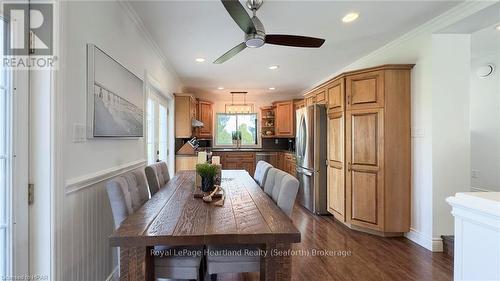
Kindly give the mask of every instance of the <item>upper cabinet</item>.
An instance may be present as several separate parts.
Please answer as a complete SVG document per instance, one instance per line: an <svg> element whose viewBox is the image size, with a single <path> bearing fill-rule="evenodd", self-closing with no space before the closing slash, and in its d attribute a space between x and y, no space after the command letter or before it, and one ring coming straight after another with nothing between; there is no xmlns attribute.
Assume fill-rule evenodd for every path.
<svg viewBox="0 0 500 281"><path fill-rule="evenodd" d="M340 112L344 110L345 84L344 79L343 77L333 81L326 86L327 91L326 89L328 100L328 107L326 107L330 110L332 110L335 112Z"/></svg>
<svg viewBox="0 0 500 281"><path fill-rule="evenodd" d="M314 92L315 96L315 103L318 104L326 104L327 102L327 96L326 89L327 88L323 87Z"/></svg>
<svg viewBox="0 0 500 281"><path fill-rule="evenodd" d="M175 94L175 138L190 138L194 136L203 139L211 139L213 134L213 107L211 102L196 99L192 96L188 94ZM204 126L194 130L192 126L192 121L196 119L203 122Z"/></svg>
<svg viewBox="0 0 500 281"><path fill-rule="evenodd" d="M203 127L197 128L197 132L196 136L200 139L211 139L213 134L213 103L208 101L202 100L198 100L198 102L197 119L203 123L204 125Z"/></svg>
<svg viewBox="0 0 500 281"><path fill-rule="evenodd" d="M295 110L305 107L305 100L303 99L297 99L295 100L294 101L294 106Z"/></svg>
<svg viewBox="0 0 500 281"><path fill-rule="evenodd" d="M346 78L347 107L347 109L358 109L378 107L384 107L384 71L371 71L369 72L352 75L348 75Z"/></svg>
<svg viewBox="0 0 500 281"><path fill-rule="evenodd" d="M193 134L192 120L196 118L196 114L197 110L196 107L197 103L195 98L190 95L184 94L175 94L175 138L192 138Z"/></svg>
<svg viewBox="0 0 500 281"><path fill-rule="evenodd" d="M275 121L275 133L276 137L294 137L295 132L294 131L295 121L294 123L295 117L295 109L293 100L286 101L278 102L274 103L275 109L276 120Z"/></svg>
<svg viewBox="0 0 500 281"><path fill-rule="evenodd" d="M305 96L304 101L305 99L305 106L309 106L315 104L316 102L316 96L314 92L312 93L310 93L306 95Z"/></svg>

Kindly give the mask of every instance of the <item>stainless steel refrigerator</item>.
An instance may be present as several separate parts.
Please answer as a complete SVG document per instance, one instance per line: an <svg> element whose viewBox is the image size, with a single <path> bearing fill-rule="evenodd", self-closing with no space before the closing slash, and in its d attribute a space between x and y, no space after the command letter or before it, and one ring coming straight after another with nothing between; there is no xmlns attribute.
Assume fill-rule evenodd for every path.
<svg viewBox="0 0 500 281"><path fill-rule="evenodd" d="M312 105L296 110L296 146L297 174L300 184L297 199L300 204L310 211L316 214L327 214L327 177L326 179L327 169L326 163L327 155L327 122L326 109L324 105Z"/></svg>

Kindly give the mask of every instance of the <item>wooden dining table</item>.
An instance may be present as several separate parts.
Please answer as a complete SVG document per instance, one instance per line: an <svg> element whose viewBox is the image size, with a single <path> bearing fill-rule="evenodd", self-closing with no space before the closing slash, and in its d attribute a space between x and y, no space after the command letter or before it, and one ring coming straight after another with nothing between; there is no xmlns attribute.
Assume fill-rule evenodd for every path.
<svg viewBox="0 0 500 281"><path fill-rule="evenodd" d="M153 258L149 252L156 245L169 245L173 246L184 245L258 244L270 254L261 256L260 280L291 280L291 243L300 243L301 235L290 219L258 185L245 170L223 170L221 187L225 190L226 198L222 206L204 202L201 198L194 197L196 175L194 171L180 171L174 177L137 211L122 222L121 226L108 238L112 247L120 247L120 280L154 280Z"/></svg>

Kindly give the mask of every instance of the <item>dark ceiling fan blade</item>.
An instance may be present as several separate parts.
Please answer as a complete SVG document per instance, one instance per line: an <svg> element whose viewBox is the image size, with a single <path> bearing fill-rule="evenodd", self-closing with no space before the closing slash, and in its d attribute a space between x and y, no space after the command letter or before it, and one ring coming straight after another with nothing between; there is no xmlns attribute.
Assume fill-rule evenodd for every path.
<svg viewBox="0 0 500 281"><path fill-rule="evenodd" d="M247 13L245 9L238 0L223 0L221 1L225 8L233 19L243 31L247 34L255 33L256 31L253 21Z"/></svg>
<svg viewBox="0 0 500 281"><path fill-rule="evenodd" d="M322 46L325 41L325 39L309 37L303 36L289 35L269 34L271 35L266 35L265 39L265 43L279 45L297 47L318 48Z"/></svg>
<svg viewBox="0 0 500 281"><path fill-rule="evenodd" d="M221 64L228 60L243 50L247 47L245 42L242 42L224 54L212 63L217 64Z"/></svg>

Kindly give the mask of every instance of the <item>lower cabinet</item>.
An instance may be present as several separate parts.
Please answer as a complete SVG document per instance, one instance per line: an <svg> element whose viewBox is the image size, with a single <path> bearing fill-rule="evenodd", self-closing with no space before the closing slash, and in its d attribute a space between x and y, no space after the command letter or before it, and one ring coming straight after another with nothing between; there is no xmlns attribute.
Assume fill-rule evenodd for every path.
<svg viewBox="0 0 500 281"><path fill-rule="evenodd" d="M275 167L288 173L295 177L296 177L296 168L297 168L295 155L293 153L289 152L278 152L277 160L278 158L277 164Z"/></svg>
<svg viewBox="0 0 500 281"><path fill-rule="evenodd" d="M241 170L246 170L252 177L255 171L255 152L214 152L213 155L217 155L221 157L222 169Z"/></svg>
<svg viewBox="0 0 500 281"><path fill-rule="evenodd" d="M220 156L223 169L245 170L252 176L254 175L256 164L256 152L244 152L236 151L234 152L213 152L213 156ZM297 168L295 155L291 152L276 152L276 156L273 156L270 164L276 168L284 171L296 177L296 168Z"/></svg>

